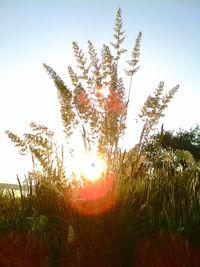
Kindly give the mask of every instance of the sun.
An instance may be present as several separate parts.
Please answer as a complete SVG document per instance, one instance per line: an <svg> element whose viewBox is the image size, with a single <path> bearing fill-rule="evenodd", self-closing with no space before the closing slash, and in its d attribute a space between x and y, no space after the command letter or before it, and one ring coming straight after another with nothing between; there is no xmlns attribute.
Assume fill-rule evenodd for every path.
<svg viewBox="0 0 200 267"><path fill-rule="evenodd" d="M76 168L73 172L77 180L85 179L92 182L96 181L102 177L103 173L107 172L106 171L106 163L101 157L94 153L84 153L82 156L75 159Z"/></svg>

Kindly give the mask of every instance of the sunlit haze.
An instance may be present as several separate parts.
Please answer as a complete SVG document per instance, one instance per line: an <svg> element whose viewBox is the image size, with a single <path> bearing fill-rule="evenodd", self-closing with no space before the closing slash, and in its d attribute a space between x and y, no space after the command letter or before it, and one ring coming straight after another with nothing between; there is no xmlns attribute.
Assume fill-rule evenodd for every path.
<svg viewBox="0 0 200 267"><path fill-rule="evenodd" d="M70 165L72 166L71 171L74 175L74 176L77 181L80 180L84 179L91 181L95 181L101 178L106 172L106 167L107 169L106 163L102 158L95 153L82 153L79 151L75 156L70 159L73 161ZM69 162L66 163L69 164Z"/></svg>
<svg viewBox="0 0 200 267"><path fill-rule="evenodd" d="M200 18L200 0L139 0L108 1L76 0L72 1L66 0L49 1L32 0L28 1L22 0L11 1L7 0L0 0L0 7L0 95L0 159L1 165L0 182L9 182L16 183L17 173L23 179L23 173L31 169L31 158L19 155L17 150L7 137L4 131L9 130L20 135L29 131L29 123L33 121L46 125L55 132L55 136L59 143L65 143L62 132L62 125L59 115L59 105L56 89L52 81L42 67L42 63L46 63L56 70L68 85L69 81L66 66L75 65L72 52L72 42L77 41L82 49L87 52L87 40L91 40L99 53L103 43L108 43L113 40L113 28L117 9L121 6L122 12L124 29L126 33L125 45L128 52L125 58L129 58L136 37L139 31L143 32L140 64L141 68L134 78L131 93L126 135L123 140L123 146L129 148L137 142L141 125L137 124L135 120L145 99L156 87L160 81L164 81L166 90L170 89L177 84L180 84L180 88L169 107L162 121L165 129L188 129L199 123L200 104L200 36L199 32ZM84 173L87 165L87 175L89 179L97 178L104 167L103 161L97 162L93 158L79 167ZM82 139L76 138L77 151ZM121 64L121 72L126 67ZM125 84L128 89L128 82L125 78Z"/></svg>

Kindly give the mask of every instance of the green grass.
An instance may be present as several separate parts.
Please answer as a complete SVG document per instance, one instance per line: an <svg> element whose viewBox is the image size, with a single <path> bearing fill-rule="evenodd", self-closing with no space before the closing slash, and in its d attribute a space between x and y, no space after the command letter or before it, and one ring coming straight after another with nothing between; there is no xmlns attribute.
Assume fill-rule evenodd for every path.
<svg viewBox="0 0 200 267"><path fill-rule="evenodd" d="M6 195L0 194L0 223L1 239L5 240L8 233L23 233L24 248L29 242L28 237L33 235L45 248L46 254L41 253L41 257L45 258L45 266L87 266L105 267L110 266L116 267L169 266L200 266L199 256L200 248L200 172L198 167L189 168L184 171L175 171L165 166L161 169L155 169L150 172L143 168L135 177L131 177L129 172L120 170L116 190L116 197L115 202L109 210L92 216L81 214L72 208L69 204L69 190L61 187L57 188L51 184L46 183L30 195L21 195L21 198L17 198L11 193ZM10 249L14 248L15 242L20 242L21 237L9 244ZM0 256L0 263L4 261ZM14 240L8 236L8 240Z"/></svg>

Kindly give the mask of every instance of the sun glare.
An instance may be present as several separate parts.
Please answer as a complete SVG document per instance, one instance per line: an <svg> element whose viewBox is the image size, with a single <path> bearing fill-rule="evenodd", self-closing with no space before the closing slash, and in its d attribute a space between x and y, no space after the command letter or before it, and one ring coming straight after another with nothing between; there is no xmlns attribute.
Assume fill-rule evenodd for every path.
<svg viewBox="0 0 200 267"><path fill-rule="evenodd" d="M71 173L71 183L69 195L68 199L68 203L72 209L81 214L88 216L96 216L107 211L112 208L116 201L116 178L114 174L109 169L106 162L98 153L94 152L86 153L82 150L81 154L81 146L78 150L74 151L73 158L70 165Z"/></svg>
<svg viewBox="0 0 200 267"><path fill-rule="evenodd" d="M80 159L76 159L76 164L77 168L74 172L74 174L78 180L82 178L86 179L92 182L97 180L101 178L103 173L105 173L106 169L106 164L104 160L95 154L91 154L87 153L80 157L78 158Z"/></svg>

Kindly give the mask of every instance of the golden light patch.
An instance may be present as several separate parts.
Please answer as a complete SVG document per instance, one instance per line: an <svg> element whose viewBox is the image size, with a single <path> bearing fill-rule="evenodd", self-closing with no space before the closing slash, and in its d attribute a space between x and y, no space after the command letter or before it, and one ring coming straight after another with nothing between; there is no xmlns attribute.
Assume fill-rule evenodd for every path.
<svg viewBox="0 0 200 267"><path fill-rule="evenodd" d="M105 161L95 154L85 153L83 156L76 159L76 164L77 168L78 169L74 170L74 174L77 179L80 180L81 178L86 179L92 182L93 181L95 181L101 178L103 174L106 170L106 165Z"/></svg>

